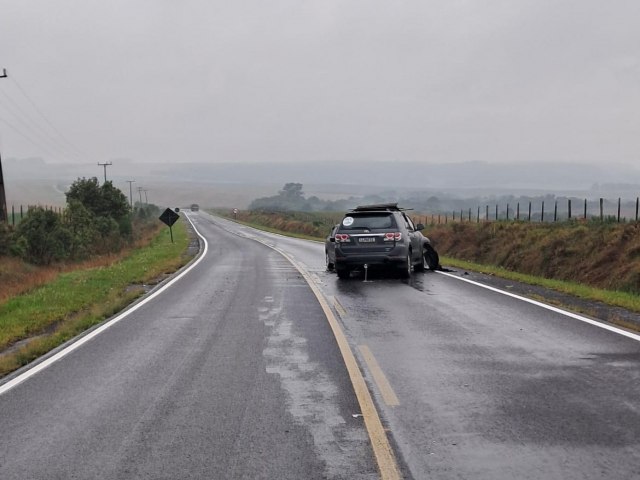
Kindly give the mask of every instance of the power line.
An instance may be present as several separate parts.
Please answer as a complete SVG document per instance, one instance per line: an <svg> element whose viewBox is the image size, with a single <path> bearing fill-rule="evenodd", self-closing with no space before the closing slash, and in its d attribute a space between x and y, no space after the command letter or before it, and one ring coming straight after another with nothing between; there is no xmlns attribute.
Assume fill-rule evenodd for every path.
<svg viewBox="0 0 640 480"><path fill-rule="evenodd" d="M57 153L53 151L48 147L41 144L36 140L35 140L27 134L26 134L16 127L3 118L0 117L0 121L1 121L15 132L24 138L30 143L40 149L45 151L50 154L54 157L61 157Z"/></svg>
<svg viewBox="0 0 640 480"><path fill-rule="evenodd" d="M53 124L42 112L35 103L29 96L16 80L13 74L10 79L22 94L27 101L32 105L34 109L59 137L61 139L73 150L74 150L81 156L87 157L87 155L79 149L64 136Z"/></svg>
<svg viewBox="0 0 640 480"><path fill-rule="evenodd" d="M8 113L11 113L16 121L20 123L25 130L29 132L29 134L24 133L24 129L20 132L22 136L26 137L30 136L36 139L43 144L47 145L50 149L61 153L63 157L67 157L78 158L75 153L70 152L67 148L56 139L46 132L38 125L33 123L24 112L21 112L22 117L13 110L17 108L20 112L18 104L12 107L3 102L1 97L0 99L0 105L4 106ZM3 95L13 102L6 94L7 93L0 91ZM12 125L13 130L18 130L17 126ZM9 124L8 120L2 119L5 123Z"/></svg>

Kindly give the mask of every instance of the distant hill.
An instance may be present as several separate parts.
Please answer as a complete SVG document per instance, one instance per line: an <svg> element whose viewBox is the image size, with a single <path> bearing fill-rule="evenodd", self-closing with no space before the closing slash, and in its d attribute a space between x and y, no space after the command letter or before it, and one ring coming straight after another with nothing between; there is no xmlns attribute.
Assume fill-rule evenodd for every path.
<svg viewBox="0 0 640 480"><path fill-rule="evenodd" d="M635 198L640 192L640 167L598 166L563 163L545 164L540 163L498 164L483 162L469 162L449 164L405 162L348 162L330 161L318 163L184 163L164 164L140 163L125 159L114 159L107 169L107 178L129 195L129 180L135 180L133 187L134 201L139 186L147 189L150 201L165 205L199 203L203 205L245 207L255 198L277 194L284 184L290 182L303 183L305 194L333 200L355 196L374 195L407 197L420 192L420 197L431 195L460 198L556 194L592 198L598 196ZM39 158L17 159L2 159L8 203L64 202L64 190L79 177L103 177L103 168L94 163L76 164L62 164L48 163Z"/></svg>

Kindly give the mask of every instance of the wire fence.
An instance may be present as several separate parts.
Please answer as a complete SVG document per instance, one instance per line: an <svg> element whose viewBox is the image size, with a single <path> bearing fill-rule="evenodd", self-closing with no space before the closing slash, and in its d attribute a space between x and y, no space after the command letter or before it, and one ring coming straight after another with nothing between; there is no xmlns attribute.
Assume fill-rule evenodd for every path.
<svg viewBox="0 0 640 480"><path fill-rule="evenodd" d="M600 198L596 201L590 201L583 199L571 198L549 202L520 202L501 204L487 204L470 208L419 216L423 223L432 225L445 224L451 222L479 222L502 221L551 222L590 220L621 223L639 221L640 205L640 196L634 202L624 202L619 198L615 201Z"/></svg>
<svg viewBox="0 0 640 480"><path fill-rule="evenodd" d="M8 213L7 223L15 227L20 221L28 216L30 211L37 208L41 208L45 210L51 211L63 217L65 210L65 208L59 206L43 205L20 205L18 206L12 205L10 211L6 213Z"/></svg>

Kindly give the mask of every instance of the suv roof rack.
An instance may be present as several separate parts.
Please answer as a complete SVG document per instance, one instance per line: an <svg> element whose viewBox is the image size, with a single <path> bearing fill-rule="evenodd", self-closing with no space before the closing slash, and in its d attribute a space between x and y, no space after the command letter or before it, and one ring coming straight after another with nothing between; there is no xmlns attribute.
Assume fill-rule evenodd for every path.
<svg viewBox="0 0 640 480"><path fill-rule="evenodd" d="M413 210L399 207L397 202L395 203L388 203L378 204L364 205L358 206L350 211L356 212L365 211L400 211Z"/></svg>

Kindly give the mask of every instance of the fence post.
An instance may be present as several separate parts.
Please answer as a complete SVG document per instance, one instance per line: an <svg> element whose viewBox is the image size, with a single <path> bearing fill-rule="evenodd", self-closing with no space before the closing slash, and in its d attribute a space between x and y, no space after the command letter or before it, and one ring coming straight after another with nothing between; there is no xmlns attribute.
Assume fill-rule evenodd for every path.
<svg viewBox="0 0 640 480"><path fill-rule="evenodd" d="M480 206L478 206L477 209L477 223L479 223L480 215Z"/></svg>
<svg viewBox="0 0 640 480"><path fill-rule="evenodd" d="M509 218L509 204L507 204L506 209L506 219L508 222Z"/></svg>
<svg viewBox="0 0 640 480"><path fill-rule="evenodd" d="M621 199L620 196L618 200L617 211L617 222L620 223L621 215Z"/></svg>
<svg viewBox="0 0 640 480"><path fill-rule="evenodd" d="M498 210L498 206L496 203L495 214L495 220L498 221L498 215L499 217Z"/></svg>
<svg viewBox="0 0 640 480"><path fill-rule="evenodd" d="M572 210L571 199L568 199L568 219L571 220L572 216Z"/></svg>
<svg viewBox="0 0 640 480"><path fill-rule="evenodd" d="M462 223L463 219L463 209L461 209L460 214L460 220Z"/></svg>
<svg viewBox="0 0 640 480"><path fill-rule="evenodd" d="M528 211L528 220L530 223L531 219L532 205L532 204L531 200L530 202L529 200Z"/></svg>
<svg viewBox="0 0 640 480"><path fill-rule="evenodd" d="M452 221L455 222L455 215L456 213L454 209L452 216Z"/></svg>
<svg viewBox="0 0 640 480"><path fill-rule="evenodd" d="M520 219L520 211L519 202L517 203L516 220L519 221Z"/></svg>
<svg viewBox="0 0 640 480"><path fill-rule="evenodd" d="M587 200L585 197L584 202L584 217L583 217L585 221L587 218Z"/></svg>
<svg viewBox="0 0 640 480"><path fill-rule="evenodd" d="M638 218L640 203L640 197L637 197L636 202L635 220L637 222L638 222Z"/></svg>
<svg viewBox="0 0 640 480"><path fill-rule="evenodd" d="M471 208L469 208L468 215L468 221L471 222Z"/></svg>
<svg viewBox="0 0 640 480"><path fill-rule="evenodd" d="M544 201L542 201L541 214L541 222L544 222Z"/></svg>
<svg viewBox="0 0 640 480"><path fill-rule="evenodd" d="M558 221L557 220L557 200L555 200L554 207L554 222Z"/></svg>
<svg viewBox="0 0 640 480"><path fill-rule="evenodd" d="M600 220L602 223L603 219L603 203L604 199L602 198L599 199L600 209Z"/></svg>
<svg viewBox="0 0 640 480"><path fill-rule="evenodd" d="M486 209L485 221L489 221L489 207L487 204Z"/></svg>

